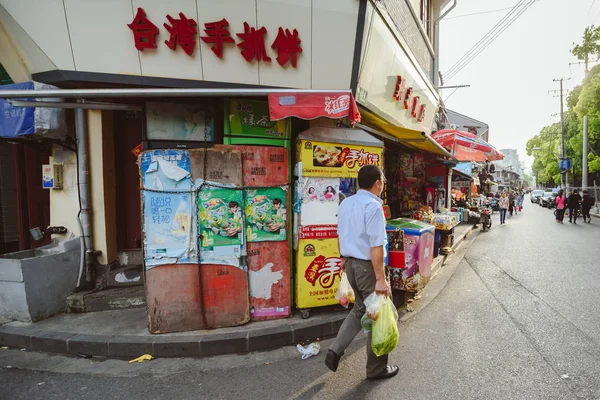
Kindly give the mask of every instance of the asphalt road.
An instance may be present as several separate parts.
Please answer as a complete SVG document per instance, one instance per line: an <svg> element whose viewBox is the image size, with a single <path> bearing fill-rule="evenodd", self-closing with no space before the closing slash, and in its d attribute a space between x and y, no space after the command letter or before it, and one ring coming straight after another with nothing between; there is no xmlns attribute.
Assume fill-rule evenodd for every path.
<svg viewBox="0 0 600 400"><path fill-rule="evenodd" d="M442 274L454 272L446 285L427 306L400 325L401 342L389 359L400 366L400 376L382 383L365 381L364 338L355 341L334 375L323 365L324 353L302 361L294 348L243 356L232 356L209 359L154 360L143 364L131 365L119 360L88 360L21 352L17 350L0 350L0 399L7 399L188 399L322 399L355 398L376 399L600 399L600 218L587 225L556 225L552 212L526 202L524 213L509 219L500 227L498 213L494 215L494 225L488 233L477 233L472 244L456 268L443 267Z"/></svg>

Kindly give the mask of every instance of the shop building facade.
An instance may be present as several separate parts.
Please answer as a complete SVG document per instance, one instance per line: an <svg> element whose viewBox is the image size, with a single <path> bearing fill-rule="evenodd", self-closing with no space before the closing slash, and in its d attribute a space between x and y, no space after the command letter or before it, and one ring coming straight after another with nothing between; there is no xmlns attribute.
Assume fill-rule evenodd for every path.
<svg viewBox="0 0 600 400"><path fill-rule="evenodd" d="M140 151L205 148L217 145L250 144L237 139L230 126L231 101L257 100L273 114L274 100L281 108L299 99L293 91L304 90L306 94L328 95L322 117L349 106L348 96L353 94L363 120L354 126L353 118L294 118L292 113L281 119L285 131L270 129L281 136L267 138L251 134L258 144L291 148L300 133L319 128L353 127L380 139L385 147L381 166L396 168L403 162L414 172L402 176L404 190L396 216L414 211L418 203L424 203L426 190L434 180L441 190L446 186L450 156L430 136L441 103L436 88L438 61L434 51L439 41L438 22L450 1L403 1L333 0L314 2L295 0L222 1L182 0L166 3L155 0L91 2L49 0L44 2L0 0L0 61L13 81L38 81L64 89L148 88L205 89L201 94L170 93L169 98L140 92L125 98L117 94L96 99L126 106L124 111L95 109L66 112L68 139L73 146L76 128L75 115L83 112L89 143L89 201L92 248L98 251L95 263L97 288L113 284L115 269L143 263L144 231L138 158ZM62 166L63 188L48 191L48 225L67 228L65 234L53 234L55 242L79 237L80 181L76 152L55 143L45 164ZM149 129L150 121L162 113L165 121L178 113L186 130L185 134ZM246 125L258 126L263 116L246 112ZM267 98L279 88L289 89L290 96ZM291 150L288 186L293 184L291 173L296 161ZM90 98L72 95L69 101ZM425 173L433 167L435 180ZM193 119L199 109L203 119ZM288 307L295 305L291 294ZM252 92L261 89L262 97ZM420 185L412 190L413 181ZM271 139L283 141L274 145ZM293 261L286 268L293 270Z"/></svg>

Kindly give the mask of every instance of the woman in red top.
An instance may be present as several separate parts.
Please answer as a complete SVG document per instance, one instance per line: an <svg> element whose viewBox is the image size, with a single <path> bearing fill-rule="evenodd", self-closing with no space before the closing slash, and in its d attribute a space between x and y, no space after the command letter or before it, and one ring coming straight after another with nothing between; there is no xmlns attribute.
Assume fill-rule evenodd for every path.
<svg viewBox="0 0 600 400"><path fill-rule="evenodd" d="M558 194L555 199L556 207L556 222L559 223L563 224L563 222L565 211L565 206L566 198L565 198L563 190L559 190Z"/></svg>

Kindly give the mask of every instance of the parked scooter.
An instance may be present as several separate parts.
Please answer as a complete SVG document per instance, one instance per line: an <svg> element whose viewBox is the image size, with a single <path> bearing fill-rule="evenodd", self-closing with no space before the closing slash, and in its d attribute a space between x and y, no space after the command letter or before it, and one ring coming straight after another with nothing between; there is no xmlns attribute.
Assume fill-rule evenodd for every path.
<svg viewBox="0 0 600 400"><path fill-rule="evenodd" d="M492 217L491 219L492 209L489 207L482 207L480 210L480 222L482 225L482 230L485 231L489 230L492 226Z"/></svg>

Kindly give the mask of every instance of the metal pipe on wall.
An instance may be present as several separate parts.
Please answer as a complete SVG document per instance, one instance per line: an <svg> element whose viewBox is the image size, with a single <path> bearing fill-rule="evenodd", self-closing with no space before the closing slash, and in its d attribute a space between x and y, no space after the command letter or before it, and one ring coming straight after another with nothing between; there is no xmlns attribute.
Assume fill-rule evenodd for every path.
<svg viewBox="0 0 600 400"><path fill-rule="evenodd" d="M77 145L78 169L78 183L80 207L80 220L82 228L82 234L85 248L81 250L85 252L85 287L89 289L93 287L94 281L92 239L92 216L89 175L90 177L89 150L89 144L87 126L86 111L82 109L75 109L75 122Z"/></svg>

